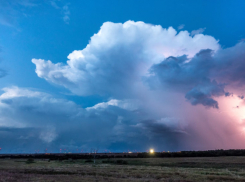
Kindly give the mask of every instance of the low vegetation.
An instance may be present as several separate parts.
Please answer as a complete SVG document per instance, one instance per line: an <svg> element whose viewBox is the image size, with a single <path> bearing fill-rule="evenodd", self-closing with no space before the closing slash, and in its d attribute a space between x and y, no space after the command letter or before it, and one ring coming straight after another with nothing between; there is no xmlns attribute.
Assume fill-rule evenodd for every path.
<svg viewBox="0 0 245 182"><path fill-rule="evenodd" d="M0 182L7 181L35 181L50 182L57 181L61 182L66 181L115 181L119 182L134 181L151 182L156 181L177 182L212 181L216 182L225 181L245 181L245 157L195 157L191 158L120 158L96 159L95 165L92 160L86 159L51 160L47 159L0 159Z"/></svg>

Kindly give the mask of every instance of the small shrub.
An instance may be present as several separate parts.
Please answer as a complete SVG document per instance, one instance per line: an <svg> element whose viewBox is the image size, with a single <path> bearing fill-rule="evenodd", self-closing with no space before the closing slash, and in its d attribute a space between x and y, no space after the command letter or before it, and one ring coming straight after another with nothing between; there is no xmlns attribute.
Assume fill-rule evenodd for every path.
<svg viewBox="0 0 245 182"><path fill-rule="evenodd" d="M26 163L29 164L34 163L34 159L32 158L28 158L30 159L27 159Z"/></svg>
<svg viewBox="0 0 245 182"><path fill-rule="evenodd" d="M114 163L114 160L107 159L107 160L102 161L102 163Z"/></svg>
<svg viewBox="0 0 245 182"><path fill-rule="evenodd" d="M117 165L118 164L122 164L123 160L116 160Z"/></svg>
<svg viewBox="0 0 245 182"><path fill-rule="evenodd" d="M89 159L84 161L86 162L84 163L89 163L94 161L90 159Z"/></svg>
<svg viewBox="0 0 245 182"><path fill-rule="evenodd" d="M124 160L117 160L116 163L119 164L128 164L128 162Z"/></svg>
<svg viewBox="0 0 245 182"><path fill-rule="evenodd" d="M109 163L122 165L123 164L128 164L128 162L124 160L105 160L101 162L104 163Z"/></svg>

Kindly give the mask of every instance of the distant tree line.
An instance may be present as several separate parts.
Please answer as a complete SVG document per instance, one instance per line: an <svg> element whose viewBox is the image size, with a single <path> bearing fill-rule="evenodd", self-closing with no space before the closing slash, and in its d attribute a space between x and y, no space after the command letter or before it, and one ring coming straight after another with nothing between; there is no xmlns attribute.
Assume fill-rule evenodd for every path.
<svg viewBox="0 0 245 182"><path fill-rule="evenodd" d="M157 157L161 158L168 157L209 157L230 156L245 156L245 149L235 150L236 149L224 150L220 150L196 151L191 151L169 152L159 152L149 153L145 152L139 153L141 152L135 153L94 153L96 152L89 154L79 153L59 154L61 153L39 154L2 154L1 153L0 158L11 158L18 159L22 158L47 159L54 160L85 159L95 159L95 154L97 159L102 158L100 159L110 158L146 158Z"/></svg>
<svg viewBox="0 0 245 182"><path fill-rule="evenodd" d="M245 156L245 151L244 149L234 150L236 149L225 150L219 149L221 150L217 150L199 151L189 151L171 152L157 152L153 154L145 153L140 153L139 152L138 157L142 158L153 157L211 157L228 156Z"/></svg>

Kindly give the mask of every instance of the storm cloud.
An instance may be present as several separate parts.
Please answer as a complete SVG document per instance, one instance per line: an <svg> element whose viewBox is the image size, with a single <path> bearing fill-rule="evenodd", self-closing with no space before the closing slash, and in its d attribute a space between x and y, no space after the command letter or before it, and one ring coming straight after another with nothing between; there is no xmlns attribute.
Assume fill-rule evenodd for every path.
<svg viewBox="0 0 245 182"><path fill-rule="evenodd" d="M58 152L60 148L73 151L76 149L87 151L92 147L98 147L101 149L113 149L113 145L120 143L124 143L126 148L130 147L139 150L145 150L161 138L165 140L165 146L170 138L176 138L168 134L179 130L179 124L168 124L172 121L167 118L151 124L143 120L148 114L142 108L138 108L133 101L129 100L122 101L113 99L107 102L101 103L89 108L82 108L73 102L55 97L46 93L31 89L15 87L3 88L4 93L0 97L0 136L8 139L2 143L2 148L10 152L33 152L39 150L39 152L44 152L44 149L48 148L49 152ZM165 131L170 131L167 133L159 133L157 136L155 130L161 126ZM150 126L148 131L146 132L147 126ZM168 136L168 139L164 139L164 136ZM176 145L173 149L180 147ZM142 143L142 138L145 141ZM34 143L33 146L29 144Z"/></svg>
<svg viewBox="0 0 245 182"><path fill-rule="evenodd" d="M83 107L75 102L33 89L14 87L4 88L0 100L1 125L0 132L2 136L11 136L12 140L18 135L20 142L15 142L18 148L22 148L35 139L40 142L35 147L43 148L47 146L55 150L59 148L81 149L89 149L94 146L103 149L116 149L122 151L128 149L146 150L150 147L160 150L211 149L215 147L224 148L244 148L243 140L244 134L244 99L241 99L244 94L245 72L245 43L241 42L233 47L222 49L218 42L214 37L196 32L193 36L187 31L177 32L172 26L166 29L161 27L140 22L128 21L124 23L117 23L107 22L102 25L98 33L93 35L87 46L81 50L75 50L68 55L67 63L60 62L56 63L46 60L33 58L31 62L35 63L37 76L44 79L53 84L65 87L73 94L78 96L99 95L103 97L104 101L88 107Z"/></svg>
<svg viewBox="0 0 245 182"><path fill-rule="evenodd" d="M218 108L218 102L213 98L221 96L231 96L229 89L237 94L243 90L245 83L245 75L244 71L245 67L245 43L242 42L233 47L225 49L221 49L214 53L211 49L202 50L192 58L188 60L186 56L178 57L170 57L162 61L162 62L151 67L150 72L150 76L146 79L153 88L157 87L161 87L161 89L169 88L173 90L182 92L186 93L185 98L194 105L201 104L205 106L210 107ZM227 87L227 90L224 89Z"/></svg>

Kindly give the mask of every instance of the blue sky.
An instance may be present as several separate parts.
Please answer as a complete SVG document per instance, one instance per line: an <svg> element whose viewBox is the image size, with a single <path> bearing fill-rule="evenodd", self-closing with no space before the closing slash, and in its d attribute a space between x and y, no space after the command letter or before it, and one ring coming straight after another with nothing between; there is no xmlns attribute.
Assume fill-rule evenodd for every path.
<svg viewBox="0 0 245 182"><path fill-rule="evenodd" d="M33 71L34 67L29 61L33 58L38 58L49 59L55 62L67 62L66 56L74 50L79 50L85 47L93 34L98 32L101 25L105 22L110 21L115 23L129 21L127 20L140 21L156 25L160 25L165 28L171 26L177 29L179 25L184 25L183 29L190 31L205 28L205 33L213 36L220 41L221 46L225 47L229 47L234 45L244 38L245 26L243 22L245 14L244 11L245 3L241 1L235 3L230 1L217 1L213 2L205 1L198 2L194 1L186 1L185 3L180 1L147 1L136 2L126 1L108 1L104 2L94 1L86 2L88 1L45 1L45 3L37 1L30 1L34 5L26 6L20 4L14 5L8 5L14 11L13 15L8 11L1 14L1 18L11 16L10 26L4 26L2 23L1 30L2 64L7 67L9 76L5 78L6 82L2 87L11 84L16 84L27 87L50 88L50 86L36 77ZM67 23L63 21L64 15L63 6L68 6L70 14ZM57 3L57 8L53 7L51 2ZM28 79L31 75L32 79Z"/></svg>
<svg viewBox="0 0 245 182"><path fill-rule="evenodd" d="M221 121L229 116L222 114L223 110L231 109L231 113L238 112L234 116L229 115L233 123L229 133L239 133L244 130L241 126L244 119L241 115L243 106L244 84L244 75L242 69L244 65L245 13L245 2L223 0L211 1L175 0L171 1L159 0L145 1L112 0L104 1L47 0L43 1L33 0L14 0L10 2L0 0L0 54L2 74L0 85L2 92L2 106L1 111L5 115L1 118L2 136L6 142L0 143L6 152L31 151L48 147L55 151L65 147L71 149L88 150L92 147L117 151L132 150L147 150L150 146L160 150L170 150L213 149L218 142L220 148L239 148L244 147L241 143L233 144L232 140L242 140L240 135L231 140L225 127L230 125L228 121L224 125ZM199 130L204 125L211 138ZM27 145L31 141L36 141L36 147ZM239 106L240 111L235 111L231 108ZM71 64L67 65L68 55ZM179 61L177 65L172 57ZM193 142L193 135L198 139ZM96 137L90 134L97 132ZM142 138L148 142L142 143ZM9 143L15 143L15 148ZM10 106L6 112L6 105ZM78 140L75 135L79 136Z"/></svg>

